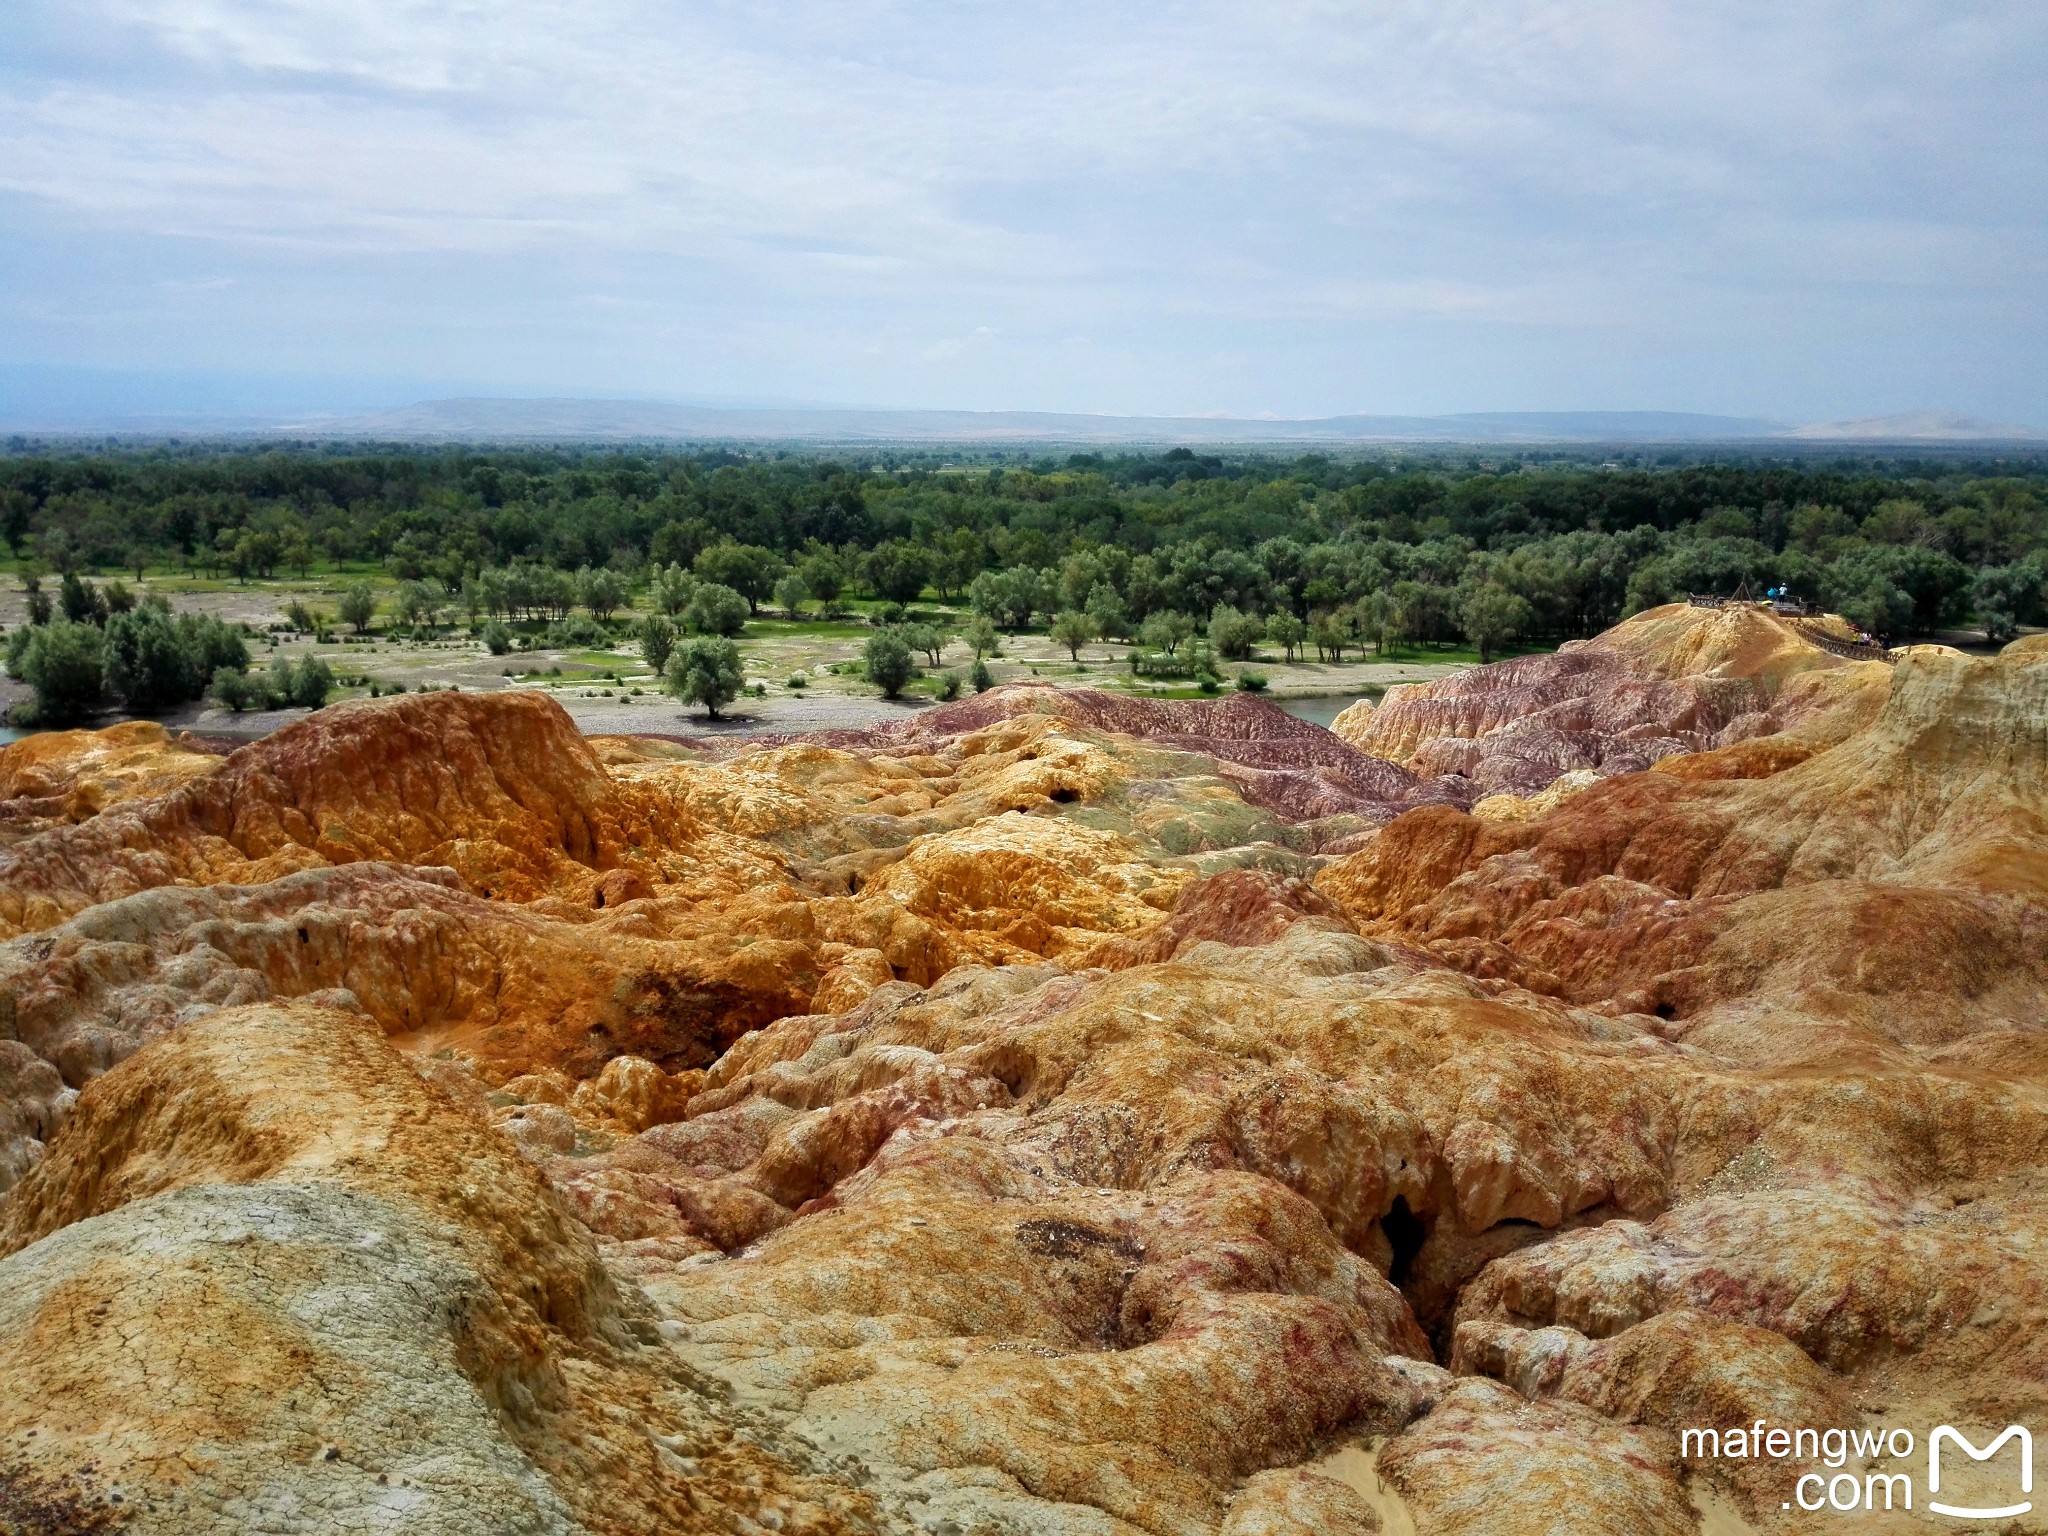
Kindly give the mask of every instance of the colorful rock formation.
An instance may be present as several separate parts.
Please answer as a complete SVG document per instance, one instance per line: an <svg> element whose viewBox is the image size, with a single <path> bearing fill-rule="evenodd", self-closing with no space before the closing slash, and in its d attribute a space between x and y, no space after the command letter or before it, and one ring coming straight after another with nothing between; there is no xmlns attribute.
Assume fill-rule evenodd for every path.
<svg viewBox="0 0 2048 1536"><path fill-rule="evenodd" d="M2048 1394L2048 650L1849 662L1753 610L1659 610L1557 658L1522 658L1348 718L1349 743L1252 699L1185 705L1019 687L927 711L894 731L748 746L580 738L542 697L435 695L336 708L224 759L136 733L0 751L19 835L0 852L0 1339L0 1515L27 1530L805 1531L1207 1533L1800 1530L1792 1461L1702 1454L1686 1428L2041 1423Z"/></svg>

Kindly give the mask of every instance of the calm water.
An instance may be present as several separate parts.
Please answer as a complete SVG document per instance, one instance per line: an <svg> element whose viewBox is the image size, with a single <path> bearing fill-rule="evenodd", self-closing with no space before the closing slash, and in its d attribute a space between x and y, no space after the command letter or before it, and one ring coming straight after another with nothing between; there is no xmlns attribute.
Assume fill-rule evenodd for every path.
<svg viewBox="0 0 2048 1536"><path fill-rule="evenodd" d="M1376 699L1380 696L1378 690L1374 692L1315 697L1278 698L1274 700L1285 712L1328 728L1340 712L1362 697Z"/></svg>
<svg viewBox="0 0 2048 1536"><path fill-rule="evenodd" d="M0 745L19 740L32 733L15 727L0 724Z"/></svg>

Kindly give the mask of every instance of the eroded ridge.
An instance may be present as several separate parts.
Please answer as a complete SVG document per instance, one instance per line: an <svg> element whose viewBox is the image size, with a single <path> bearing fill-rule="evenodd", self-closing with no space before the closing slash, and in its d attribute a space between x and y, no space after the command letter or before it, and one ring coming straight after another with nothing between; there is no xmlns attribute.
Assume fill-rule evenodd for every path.
<svg viewBox="0 0 2048 1536"><path fill-rule="evenodd" d="M1250 701L1193 707L1038 688L1003 689L883 733L746 748L581 737L539 696L419 697L335 709L225 758L132 730L0 750L12 837L0 854L6 1203L0 1207L0 1509L26 1528L1088 1532L1645 1531L1802 1528L1783 1463L1708 1457L1679 1439L1691 1426L2038 1423L2048 1380L2039 1254L2048 1240L2048 652L2025 642L1990 660L1919 648L1890 668L1846 661L1750 611L1665 609L1562 657L1508 662L1320 732Z"/></svg>

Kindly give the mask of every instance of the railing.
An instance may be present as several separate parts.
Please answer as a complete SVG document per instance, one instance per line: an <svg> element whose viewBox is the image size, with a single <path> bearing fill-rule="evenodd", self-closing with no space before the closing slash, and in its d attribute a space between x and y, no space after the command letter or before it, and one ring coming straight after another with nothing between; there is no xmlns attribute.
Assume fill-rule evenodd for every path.
<svg viewBox="0 0 2048 1536"><path fill-rule="evenodd" d="M1858 660L1878 660L1893 665L1897 660L1882 643L1872 640L1847 640L1821 626L1817 621L1825 611L1803 600L1785 598L1752 601L1710 594L1688 593L1690 607L1713 610L1744 604L1769 611L1786 620L1805 638L1830 653Z"/></svg>
<svg viewBox="0 0 2048 1536"><path fill-rule="evenodd" d="M1792 624L1804 638L1834 654L1857 660L1875 660L1896 666L1897 659L1883 644L1875 641L1846 640L1808 621L1795 619Z"/></svg>

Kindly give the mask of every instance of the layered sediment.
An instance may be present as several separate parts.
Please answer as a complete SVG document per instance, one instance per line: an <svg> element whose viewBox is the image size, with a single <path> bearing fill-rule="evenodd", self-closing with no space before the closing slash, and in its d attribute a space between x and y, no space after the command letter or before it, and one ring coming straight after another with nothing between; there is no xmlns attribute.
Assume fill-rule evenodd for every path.
<svg viewBox="0 0 2048 1536"><path fill-rule="evenodd" d="M2048 1226L2048 651L1847 661L1760 612L1659 609L1571 652L1488 667L1320 731L1252 699L1182 705L1025 686L926 711L903 728L749 747L579 737L544 697L435 695L339 707L225 758L133 731L0 749L0 921L0 1337L0 1512L27 1528L1062 1532L1624 1531L1796 1528L1783 1465L1699 1457L1677 1431L1721 1424L2024 1423L2048 1405L2040 1254Z"/></svg>

